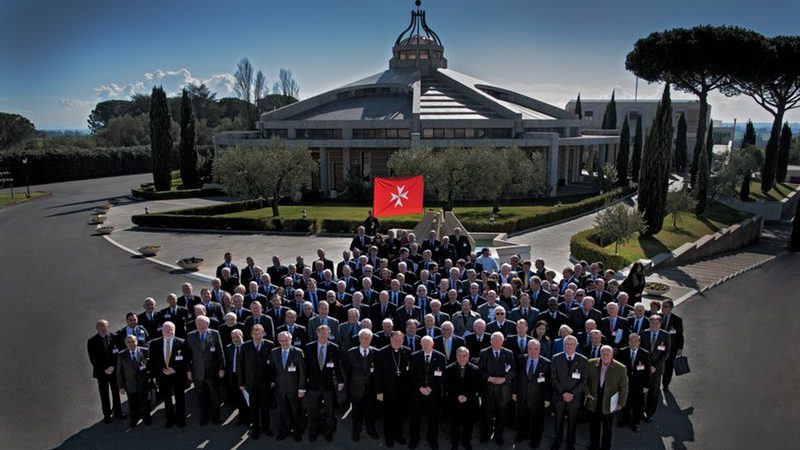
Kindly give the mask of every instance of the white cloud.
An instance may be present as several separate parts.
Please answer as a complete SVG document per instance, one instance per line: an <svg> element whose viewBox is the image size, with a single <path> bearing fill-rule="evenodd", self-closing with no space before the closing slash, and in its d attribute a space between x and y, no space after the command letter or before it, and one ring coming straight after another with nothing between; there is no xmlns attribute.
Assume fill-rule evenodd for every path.
<svg viewBox="0 0 800 450"><path fill-rule="evenodd" d="M158 69L144 74L142 79L123 84L111 83L102 85L94 89L96 101L115 99L127 99L136 94L149 95L154 86L162 86L168 96L178 95L186 85L205 83L212 92L216 92L219 98L233 95L234 79L233 75L227 73L213 74L206 79L196 78L187 68L181 68L177 70L166 70Z"/></svg>

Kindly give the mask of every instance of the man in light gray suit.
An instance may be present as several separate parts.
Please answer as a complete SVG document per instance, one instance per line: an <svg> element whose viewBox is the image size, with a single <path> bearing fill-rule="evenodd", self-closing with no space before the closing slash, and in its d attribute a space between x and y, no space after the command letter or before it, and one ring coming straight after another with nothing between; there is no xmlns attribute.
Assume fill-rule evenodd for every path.
<svg viewBox="0 0 800 450"><path fill-rule="evenodd" d="M345 352L358 344L358 333L361 329L360 316L359 310L355 308L352 308L347 311L348 321L339 325L339 346L341 350Z"/></svg>
<svg viewBox="0 0 800 450"><path fill-rule="evenodd" d="M475 321L482 317L476 312L472 311L472 307L474 306L469 298L464 298L461 302L461 310L453 314L451 321L454 327L456 335L463 337L469 332L474 332L473 326Z"/></svg>
<svg viewBox="0 0 800 450"><path fill-rule="evenodd" d="M310 319L307 332L309 337L308 340L310 342L316 339L317 328L321 325L327 325L331 330L330 340L339 343L339 336L335 336L334 330L339 330L339 326L340 324L338 320L329 316L329 303L323 299L318 305L318 315Z"/></svg>
<svg viewBox="0 0 800 450"><path fill-rule="evenodd" d="M131 428L136 426L140 418L148 425L152 424L148 399L148 381L149 377L147 368L149 353L148 348L141 348L137 346L137 337L129 334L125 339L126 350L119 353L117 359L116 376L121 395L127 395L128 401L130 424Z"/></svg>
<svg viewBox="0 0 800 450"><path fill-rule="evenodd" d="M206 425L211 417L211 421L215 424L220 424L220 408L219 385L225 374L225 363L224 348L218 331L209 328L210 320L207 316L197 316L196 321L197 330L190 332L187 336L187 346L189 350L189 366L188 377L194 384L199 407L200 425Z"/></svg>
<svg viewBox="0 0 800 450"><path fill-rule="evenodd" d="M278 341L280 346L271 351L271 365L274 375L274 394L280 411L279 432L277 440L284 440L291 432L296 442L300 442L302 430L301 420L303 416L301 400L305 395L306 389L306 374L303 350L292 346L292 337L288 332L284 331L278 334Z"/></svg>

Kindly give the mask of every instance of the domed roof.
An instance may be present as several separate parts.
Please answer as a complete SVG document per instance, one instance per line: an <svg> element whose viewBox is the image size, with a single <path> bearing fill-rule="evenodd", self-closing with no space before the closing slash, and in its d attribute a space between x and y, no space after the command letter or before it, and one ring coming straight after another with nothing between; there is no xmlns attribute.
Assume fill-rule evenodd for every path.
<svg viewBox="0 0 800 450"><path fill-rule="evenodd" d="M442 47L442 42L438 36L427 24L425 15L425 11L420 9L421 5L421 0L416 0L417 9L411 12L411 22L407 28L401 32L396 41L394 46L437 46Z"/></svg>

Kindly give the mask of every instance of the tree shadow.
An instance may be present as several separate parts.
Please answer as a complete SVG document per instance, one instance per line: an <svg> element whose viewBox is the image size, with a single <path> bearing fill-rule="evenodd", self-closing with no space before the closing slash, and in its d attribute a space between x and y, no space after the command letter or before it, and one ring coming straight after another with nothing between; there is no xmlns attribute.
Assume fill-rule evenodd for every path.
<svg viewBox="0 0 800 450"><path fill-rule="evenodd" d="M653 237L641 236L641 234L638 239L639 244L642 249L644 254L646 258L651 258L656 255L662 253L666 253L670 251L662 242L657 239Z"/></svg>

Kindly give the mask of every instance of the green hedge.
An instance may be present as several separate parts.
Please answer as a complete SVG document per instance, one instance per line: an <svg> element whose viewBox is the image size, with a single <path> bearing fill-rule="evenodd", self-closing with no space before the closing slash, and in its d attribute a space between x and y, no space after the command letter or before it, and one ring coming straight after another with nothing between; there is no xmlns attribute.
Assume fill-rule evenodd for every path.
<svg viewBox="0 0 800 450"><path fill-rule="evenodd" d="M132 189L131 192L134 197L141 198L147 200L163 200L178 199L193 198L217 196L226 195L223 190L214 188L216 189L181 189L173 191L156 191L145 189Z"/></svg>
<svg viewBox="0 0 800 450"><path fill-rule="evenodd" d="M572 256L579 260L585 260L591 262L603 262L605 269L611 269L618 270L628 265L627 261L621 256L610 253L595 242L595 230L593 228L578 233L572 236L570 240L570 252Z"/></svg>
<svg viewBox="0 0 800 450"><path fill-rule="evenodd" d="M209 229L225 229L255 231L301 231L354 234L363 221L359 220L324 219L295 219L289 220L266 218L233 218L216 216L230 213L263 208L266 204L257 200L251 200L144 215L135 216L131 219L136 225L146 227ZM544 213L528 217L519 217L496 222L480 221L462 221L465 228L472 231L506 232L510 233L549 224L573 217L603 206L608 202L634 192L636 187L631 186L624 188L618 188L603 194L565 205ZM416 220L390 220L380 221L380 230L384 233L393 228L413 229L417 224Z"/></svg>
<svg viewBox="0 0 800 450"><path fill-rule="evenodd" d="M301 232L305 233L316 232L317 224L315 220L268 218L237 218L201 215L171 214L146 214L133 216L132 221L138 226L160 228L201 229L222 230L269 231Z"/></svg>

